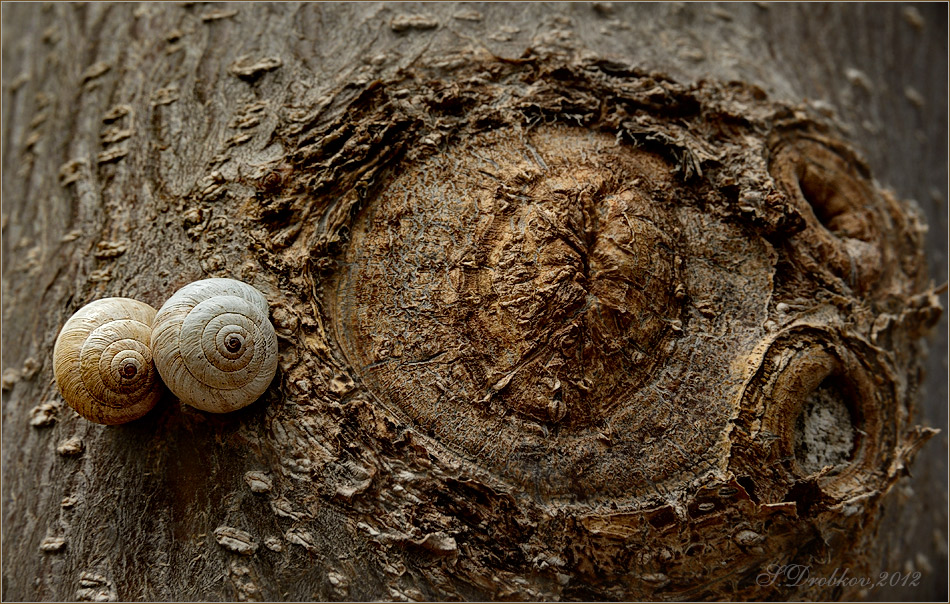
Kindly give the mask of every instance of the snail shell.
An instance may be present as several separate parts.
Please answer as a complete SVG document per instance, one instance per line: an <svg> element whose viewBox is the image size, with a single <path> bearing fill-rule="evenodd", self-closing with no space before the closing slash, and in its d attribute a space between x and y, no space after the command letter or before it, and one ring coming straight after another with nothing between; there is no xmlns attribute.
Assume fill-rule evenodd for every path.
<svg viewBox="0 0 950 604"><path fill-rule="evenodd" d="M154 308L144 303L126 298L105 298L93 302L80 309L65 323L54 345L54 375L62 395L68 404L83 417L96 423L112 425L128 422L143 416L157 403L163 391L154 367L149 343L152 322L156 313Z"/></svg>
<svg viewBox="0 0 950 604"><path fill-rule="evenodd" d="M266 390L275 375L277 366L277 340L275 331L268 318L268 304L264 295L249 285L233 279L214 278L194 282L177 291L159 310L154 321L151 336L151 346L157 369L168 388L183 402L199 409L215 413L231 412L251 404Z"/></svg>

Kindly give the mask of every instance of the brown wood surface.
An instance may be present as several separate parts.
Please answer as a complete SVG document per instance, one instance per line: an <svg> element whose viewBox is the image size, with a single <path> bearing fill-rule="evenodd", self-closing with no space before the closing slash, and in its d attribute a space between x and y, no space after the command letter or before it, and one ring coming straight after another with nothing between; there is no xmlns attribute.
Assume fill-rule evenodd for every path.
<svg viewBox="0 0 950 604"><path fill-rule="evenodd" d="M2 364L3 375L2 596L4 600L171 600L840 598L939 600L947 598L947 322L944 315L930 337L917 393L918 328L929 320L919 253L934 284L947 282L947 4L567 4L208 4L4 4L2 8ZM211 276L241 278L266 293L280 341L279 376L259 403L230 415L205 415L167 395L147 417L119 427L83 421L63 403L52 376L52 347L60 326L82 305L101 296L129 296L157 307L185 283ZM851 440L806 457L807 429L775 411L773 431L783 448L740 438L759 429L752 410L802 386L759 341L800 351L801 375L861 375L811 388L832 402L823 408L839 423L863 400L864 457L845 471L799 482L783 468L842 462ZM887 336L887 361L842 328L832 344L824 314L789 335L766 336L780 300L813 299L818 291L834 291L836 310L873 300L894 316L917 305ZM782 220L810 214L760 200L741 212L728 193L772 176L782 199L794 199L790 178L833 206L802 168L809 160L845 175L871 201L837 222L815 210L823 226ZM450 234L474 233L483 254L456 259L512 276L486 285L472 270L452 288L418 287L419 264L463 246L430 228L416 244L399 236L435 214ZM754 580L771 561L813 564L815 573L921 575L917 584L868 590L763 587ZM639 254L674 249L684 265L653 258L649 286L636 271L597 281L594 274L618 262L603 245L620 215L636 215ZM505 218L565 217L529 242L501 224L482 232L474 218L434 194L449 181L470 199L483 188ZM653 416L624 415L626 390L693 362L705 363L681 387L703 404L661 417L662 394L641 396ZM492 353L469 364L461 353L447 365L450 406L415 364L398 373L367 370L401 345L418 360L475 342ZM573 366L555 328L579 317L600 346ZM555 359L562 382L520 378L505 354L511 344L527 359ZM398 314L417 293L435 291L459 313L450 319ZM478 175L486 152L504 159L492 177L511 189L512 211ZM576 219L556 198L591 194L570 182L580 170L597 191ZM721 359L739 351L757 360L746 386ZM906 477L896 466L925 440L915 424L944 430L921 447ZM884 191L917 208L929 230L919 252L911 213ZM405 265L383 267L382 241L394 239ZM630 193L599 172L604 164L638 184ZM533 151L550 161L547 181L529 170ZM582 368L596 366L602 379L588 395ZM516 245L550 261L522 267ZM835 497L867 493L853 514ZM843 236L872 255L857 256L836 247ZM776 255L789 259L781 280L770 277ZM582 304L585 298L611 302L599 316ZM716 332L728 336L693 348L683 344ZM488 428L487 418L501 415L518 428ZM554 291L537 306L525 301L532 290ZM617 360L611 340L639 353ZM867 162L835 150L845 139ZM718 165L707 157L724 149L736 152ZM791 128L782 106L805 115ZM731 394L751 404L735 414ZM749 164L770 149L770 166ZM816 133L821 143L799 141L800 132Z"/></svg>

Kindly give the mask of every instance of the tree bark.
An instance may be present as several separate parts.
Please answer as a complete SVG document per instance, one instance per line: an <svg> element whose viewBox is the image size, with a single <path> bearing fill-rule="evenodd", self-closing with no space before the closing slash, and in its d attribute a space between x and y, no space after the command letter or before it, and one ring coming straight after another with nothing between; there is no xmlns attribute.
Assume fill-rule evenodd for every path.
<svg viewBox="0 0 950 604"><path fill-rule="evenodd" d="M5 4L3 8L3 311L3 599L8 600L282 600L839 598L946 599L947 322L942 317L924 358L920 339L936 318L932 285L947 281L947 5L625 4L180 4ZM52 376L52 345L66 318L91 299L125 295L159 307L179 286L214 275L242 279L266 294L280 341L278 377L258 403L229 415L202 414L167 395L144 419L111 428L86 422L64 405ZM869 589L759 581L772 563L808 565L816 578L845 570L886 583ZM631 261L611 245L622 218L636 236ZM557 326L575 326L592 345L584 349ZM809 446L808 425L831 430ZM929 442L917 423L945 431ZM918 241L917 212L930 230ZM437 296L440 315L422 312Z"/></svg>

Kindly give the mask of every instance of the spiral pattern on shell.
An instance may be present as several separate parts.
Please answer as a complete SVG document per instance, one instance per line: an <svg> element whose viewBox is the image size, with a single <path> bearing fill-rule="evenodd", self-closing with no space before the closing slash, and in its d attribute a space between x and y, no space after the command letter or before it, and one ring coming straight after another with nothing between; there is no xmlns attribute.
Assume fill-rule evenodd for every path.
<svg viewBox="0 0 950 604"><path fill-rule="evenodd" d="M93 302L80 309L65 323L54 345L54 375L63 397L69 406L86 419L97 423L111 425L124 423L142 417L158 402L163 391L155 369L149 344L152 323L157 311L147 304L127 298L105 298Z"/></svg>
<svg viewBox="0 0 950 604"><path fill-rule="evenodd" d="M212 278L191 283L176 292L158 311L152 328L151 345L157 369L168 388L185 403L202 410L215 413L231 412L251 404L264 393L275 375L277 366L277 342L276 333L268 318L269 307L266 298L255 288L234 279Z"/></svg>

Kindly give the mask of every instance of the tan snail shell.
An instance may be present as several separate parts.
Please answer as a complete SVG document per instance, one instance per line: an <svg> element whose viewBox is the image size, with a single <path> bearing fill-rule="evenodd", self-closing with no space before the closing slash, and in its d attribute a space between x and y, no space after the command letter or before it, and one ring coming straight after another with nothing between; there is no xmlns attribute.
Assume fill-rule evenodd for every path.
<svg viewBox="0 0 950 604"><path fill-rule="evenodd" d="M56 340L53 353L54 375L63 397L69 405L83 417L96 423L112 425L128 422L143 416L157 403L163 391L155 369L149 344L152 321L156 313L155 309L147 304L127 298L105 298L93 302L80 309L66 322Z"/></svg>
<svg viewBox="0 0 950 604"><path fill-rule="evenodd" d="M213 278L191 283L177 291L159 310L153 323L151 346L157 369L166 385L182 402L202 410L215 413L231 412L251 404L264 393L275 375L277 366L277 340L275 331L268 318L269 310L266 298L252 286L233 279Z"/></svg>

